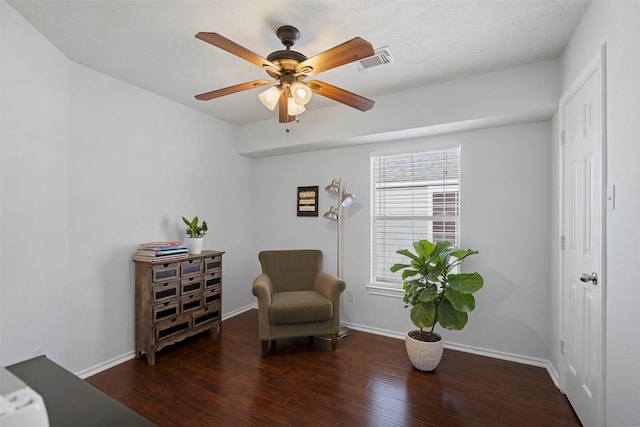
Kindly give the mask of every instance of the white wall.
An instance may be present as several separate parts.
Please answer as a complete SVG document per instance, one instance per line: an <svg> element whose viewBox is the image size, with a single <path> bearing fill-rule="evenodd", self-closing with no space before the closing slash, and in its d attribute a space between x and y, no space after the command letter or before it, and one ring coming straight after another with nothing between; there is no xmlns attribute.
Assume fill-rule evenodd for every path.
<svg viewBox="0 0 640 427"><path fill-rule="evenodd" d="M443 331L448 342L538 361L549 359L549 270L537 268L548 263L550 215L550 180L551 142L549 121L451 134L411 141L397 141L381 144L279 156L255 160L253 185L256 205L256 235L254 273L258 270L257 253L262 249L318 247L325 253L324 270L336 273L336 223L321 217L336 200L322 190L334 178L343 177L348 189L359 196L359 203L343 210L343 238L341 272L349 290L354 291L354 303L349 302L343 297L343 320L353 325L390 334L400 334L412 328L408 312L399 298L370 295L366 288L370 278L369 246L370 206L369 158L371 150L421 150L443 143L460 141L462 148L462 242L462 246L479 250L480 254L469 259L466 270L481 272L485 278L486 287L477 294L477 307L464 331ZM319 217L297 217L295 210L296 187L314 185L320 186Z"/></svg>
<svg viewBox="0 0 640 427"><path fill-rule="evenodd" d="M0 328L2 364L32 356L33 349L45 344L61 348L67 345L67 310L68 244L68 172L70 63L3 1L1 5L1 55L2 59L1 92L2 111L1 120L1 217ZM49 342L54 330L57 342ZM21 44L11 42L21 39Z"/></svg>
<svg viewBox="0 0 640 427"><path fill-rule="evenodd" d="M2 242L0 364L5 365L31 357L35 348L76 373L133 352L134 305L133 266L131 259L138 242L182 238L181 215L206 219L210 225L204 248L225 250L223 279L225 288L224 314L251 304L250 277L243 264L251 240L250 198L236 196L251 192L251 161L237 154L234 143L236 128L71 62L62 55L3 1L2 6Z"/></svg>
<svg viewBox="0 0 640 427"><path fill-rule="evenodd" d="M556 110L560 83L557 59L474 76L378 97L374 108L366 113L338 104L298 116L300 123L280 124L274 119L242 126L239 133L239 151L247 156L260 157L277 154L284 154L407 137L397 135L409 131L412 136L451 132L453 128L466 130L510 124L548 120Z"/></svg>
<svg viewBox="0 0 640 427"><path fill-rule="evenodd" d="M640 426L640 371L637 367L640 344L638 333L640 329L640 311L637 306L640 299L640 271L637 266L640 252L640 171L638 164L640 153L640 71L640 2L609 1L592 3L572 37L562 57L562 73L563 91L567 89L596 54L602 44L606 43L607 103L607 182L616 187L616 209L607 212L606 245L607 255L605 287L606 301L606 426Z"/></svg>

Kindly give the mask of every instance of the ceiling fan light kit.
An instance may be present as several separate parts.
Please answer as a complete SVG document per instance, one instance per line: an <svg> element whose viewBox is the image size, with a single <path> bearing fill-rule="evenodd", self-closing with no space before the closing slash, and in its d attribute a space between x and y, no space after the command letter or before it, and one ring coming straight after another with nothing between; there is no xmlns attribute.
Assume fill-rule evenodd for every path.
<svg viewBox="0 0 640 427"><path fill-rule="evenodd" d="M288 123L294 121L298 115L305 111L305 106L310 100L313 92L361 111L367 111L373 107L374 101L332 85L316 80L304 81L308 76L312 76L328 70L373 56L375 52L371 44L363 39L356 37L310 58L290 49L299 38L300 32L293 26L282 26L275 32L286 49L273 52L265 58L216 33L199 32L195 37L248 61L263 69L274 81L260 79L197 95L197 100L209 100L234 93L274 83L275 85L260 93L258 97L265 107L273 111L278 104L279 123Z"/></svg>

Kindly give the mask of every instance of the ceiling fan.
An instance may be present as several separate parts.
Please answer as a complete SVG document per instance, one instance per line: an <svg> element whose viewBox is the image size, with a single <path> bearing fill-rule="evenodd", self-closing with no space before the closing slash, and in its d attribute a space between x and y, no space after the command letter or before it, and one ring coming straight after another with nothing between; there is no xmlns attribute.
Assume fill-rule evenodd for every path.
<svg viewBox="0 0 640 427"><path fill-rule="evenodd" d="M317 80L305 81L305 78L374 55L374 50L371 44L360 37L356 37L310 58L290 49L299 38L300 32L294 26L281 26L276 33L286 50L278 50L268 55L266 59L242 46L216 33L199 32L196 37L258 66L264 69L273 80L260 79L200 94L194 97L199 100L208 100L277 82L274 86L259 94L259 98L266 107L272 110L278 105L279 123L287 123L292 121L303 112L313 93L326 97L362 111L367 111L374 106L374 101L324 82Z"/></svg>

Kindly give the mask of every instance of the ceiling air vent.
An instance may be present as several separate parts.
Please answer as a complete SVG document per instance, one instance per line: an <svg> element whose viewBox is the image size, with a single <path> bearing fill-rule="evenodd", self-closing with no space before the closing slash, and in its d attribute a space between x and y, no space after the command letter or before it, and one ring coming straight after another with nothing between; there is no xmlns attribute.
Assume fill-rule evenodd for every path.
<svg viewBox="0 0 640 427"><path fill-rule="evenodd" d="M379 48L375 50L375 54L372 56L356 62L357 69L361 71L366 69L380 65L387 64L395 61L388 46L384 46L386 47Z"/></svg>

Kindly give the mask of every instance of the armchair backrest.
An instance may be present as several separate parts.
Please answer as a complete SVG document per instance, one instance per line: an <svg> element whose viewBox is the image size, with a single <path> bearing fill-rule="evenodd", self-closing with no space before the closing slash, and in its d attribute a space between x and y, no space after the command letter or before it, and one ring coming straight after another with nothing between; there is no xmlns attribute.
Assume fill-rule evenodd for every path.
<svg viewBox="0 0 640 427"><path fill-rule="evenodd" d="M321 270L322 260L322 251L318 250L269 250L258 253L263 273L268 275L271 281L273 292L297 291L302 290L309 290L313 289L315 280L317 275Z"/></svg>

